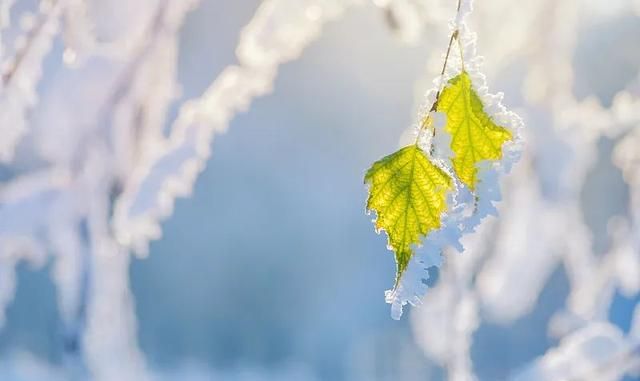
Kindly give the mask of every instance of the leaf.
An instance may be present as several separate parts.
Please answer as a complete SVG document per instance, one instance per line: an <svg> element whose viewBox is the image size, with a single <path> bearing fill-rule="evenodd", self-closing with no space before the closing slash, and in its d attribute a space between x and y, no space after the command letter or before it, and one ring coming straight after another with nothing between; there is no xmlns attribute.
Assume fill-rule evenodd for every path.
<svg viewBox="0 0 640 381"><path fill-rule="evenodd" d="M441 217L446 208L446 195L452 188L452 180L446 172L431 162L423 151L416 145L410 145L374 163L365 176L365 183L371 184L366 209L377 212L376 230L384 229L387 233L390 247L395 253L397 266L396 285L407 266L413 254L412 245L419 243L421 238L441 226Z"/></svg>
<svg viewBox="0 0 640 381"><path fill-rule="evenodd" d="M467 72L463 72L449 81L438 100L437 111L445 113L448 118L444 129L452 135L451 148L454 154L452 159L454 172L460 180L471 189L474 190L477 183L478 162L488 160L500 160L502 156L502 146L507 141L512 140L513 136L509 130L494 123L490 117L484 110L484 106L477 93L473 90L471 80Z"/></svg>

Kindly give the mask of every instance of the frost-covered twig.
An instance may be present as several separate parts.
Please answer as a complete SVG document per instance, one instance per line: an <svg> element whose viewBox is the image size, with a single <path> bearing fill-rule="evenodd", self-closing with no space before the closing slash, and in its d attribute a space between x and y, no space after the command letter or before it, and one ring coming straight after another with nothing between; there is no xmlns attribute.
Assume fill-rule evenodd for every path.
<svg viewBox="0 0 640 381"><path fill-rule="evenodd" d="M501 206L496 230L486 239L493 243L485 263L474 270L472 287L478 298L480 325L484 320L508 324L524 316L536 306L537 300L550 275L559 265L564 264L570 281L571 289L566 309L549 321L549 332L564 341L576 334L592 331L607 321L614 295L619 292L628 297L638 296L640 256L638 240L637 186L633 185L637 165L637 128L640 124L637 96L632 88L620 90L609 109L591 96L579 101L573 94L575 51L582 20L579 1L556 2L551 0L524 4L505 1L485 3L479 8L485 17L478 18L478 29L491 36L512 34L513 44L499 43L489 45L494 53L491 69L494 74L517 63L525 80L523 109L533 127L527 131L528 153L506 185L506 196ZM598 157L597 143L603 139L619 141L613 155L614 163L622 169L631 194L630 217L618 216L609 221L610 245L604 253L594 252L592 233L585 220L581 198ZM438 295L452 294L460 285L447 276L450 258L441 270L446 273L427 294L414 315L413 324L417 339L429 357L444 365L454 360L453 354L440 351L446 346L438 339L444 329L438 325L438 314L451 315L463 302L454 302L446 308L437 303ZM593 364L606 363L607 356L599 352L593 359L550 355L544 363L558 365L556 369L580 369L598 374L587 373L586 379L600 379L610 372ZM436 251L426 255L418 268L439 265ZM530 380L556 380L562 377L554 372L549 378L537 372ZM468 255L477 255L476 250L465 246ZM416 292L424 292L426 286L420 285ZM625 374L621 364L617 374ZM475 330L475 324L466 329Z"/></svg>
<svg viewBox="0 0 640 381"><path fill-rule="evenodd" d="M15 287L15 268L23 260L35 265L42 264L46 257L46 248L41 239L41 232L43 228L52 218L51 201L57 197L68 185L68 178L64 172L54 170L35 173L19 177L8 184L0 187L0 271L2 275L0 279L0 329L4 321L3 317L6 306L13 298Z"/></svg>
<svg viewBox="0 0 640 381"><path fill-rule="evenodd" d="M120 226L118 200L114 215L110 216L112 196L125 200L128 191L152 192L140 195L150 203L153 225L167 210L161 196L169 192L171 205L176 194L172 190L178 178L190 190L196 175L190 168L203 165L214 130L223 130L235 113L247 107L252 98L269 91L279 64L297 57L306 44L319 34L322 23L338 16L353 1L270 1L263 4L245 31L238 49L241 66L231 66L224 71L202 98L188 102L181 110L167 140L162 133L167 108L177 92L175 68L179 30L185 15L198 1L162 0L157 3L148 29L137 38L130 38L123 54L105 55L125 63L114 65L116 74L104 87L104 95L98 96L103 106L88 110L92 117L64 119L61 129L83 131L78 138L49 152L52 143L41 139L58 137L47 130L36 129L36 143L40 155L54 165L70 169L68 181L50 205L60 218L57 224L31 222L27 235L31 236L36 229L45 233L35 241L55 254L54 279L58 287L61 312L71 334L81 336L80 348L92 377L97 380L143 380L149 378L143 356L137 347L135 314L128 281L129 247L114 242L113 232L120 233L138 225ZM143 252L149 236L140 236L135 229L129 231L144 244L134 247ZM176 153L185 143L187 155L172 163ZM103 46L92 46L93 54L101 55L108 49ZM83 224L88 226L88 238L77 233ZM140 205L135 204L126 212L136 214ZM139 170L152 169L139 178ZM185 140L189 131L198 133ZM12 295L12 288L8 285L6 295ZM138 188L139 181L150 188ZM18 78L19 71L9 77ZM80 2L75 5L81 10Z"/></svg>
<svg viewBox="0 0 640 381"><path fill-rule="evenodd" d="M514 381L553 381L557 380L578 381L594 380L611 381L620 380L640 359L640 345L637 341L629 340L613 325L601 322L590 325L564 338L558 347L549 351L531 366L513 378Z"/></svg>
<svg viewBox="0 0 640 381"><path fill-rule="evenodd" d="M279 65L299 56L305 46L317 37L323 24L340 16L355 0L332 0L328 1L312 0L270 0L261 4L254 17L243 31L237 49L237 54L240 66L227 66L200 98L189 101L182 107L173 125L168 139L148 147L141 157L115 206L113 226L118 241L140 253L147 253L149 240L157 238L161 235L160 221L171 214L175 198L188 195L191 191L197 175L203 169L210 152L210 144L216 133L224 132L236 113L247 109L253 99L270 92Z"/></svg>
<svg viewBox="0 0 640 381"><path fill-rule="evenodd" d="M0 89L0 134L2 138L0 142L0 161L9 161L13 156L16 145L27 130L27 113L37 102L36 88L42 73L42 61L51 48L54 38L57 34L60 14L65 0L42 0L39 14L36 18L35 25L27 25L26 36L19 37L15 56L4 61Z"/></svg>
<svg viewBox="0 0 640 381"><path fill-rule="evenodd" d="M4 62L4 51L3 38L5 33L11 22L10 14L12 7L14 4L15 0L2 0L0 3L0 63Z"/></svg>

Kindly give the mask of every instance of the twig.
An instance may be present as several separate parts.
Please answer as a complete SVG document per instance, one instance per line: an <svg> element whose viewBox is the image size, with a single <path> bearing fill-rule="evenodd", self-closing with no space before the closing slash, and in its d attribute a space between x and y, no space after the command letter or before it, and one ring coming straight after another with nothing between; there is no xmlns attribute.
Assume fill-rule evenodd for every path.
<svg viewBox="0 0 640 381"><path fill-rule="evenodd" d="M456 40L460 49L461 61L462 59L462 48L459 42L459 30L457 27L451 34L448 44L442 69L440 75L440 82L438 90L436 94L434 102L426 117L423 120L421 124L417 135L414 144L417 145L424 130L428 129L431 123L431 113L437 110L438 102L444 86L444 81L443 81L454 39ZM459 16L462 0L458 0L456 11L456 18ZM435 137L435 127L432 132ZM464 71L464 62L462 65Z"/></svg>
<svg viewBox="0 0 640 381"><path fill-rule="evenodd" d="M43 15L42 16L39 23L28 33L28 37L25 46L16 53L13 64L2 74L2 88L4 88L8 85L14 77L20 66L28 54L35 40L42 31L44 27L50 20L51 15L55 12L55 9L58 5L58 0L54 0L48 13Z"/></svg>
<svg viewBox="0 0 640 381"><path fill-rule="evenodd" d="M635 355L640 354L640 344L636 344L636 345L618 355L613 357L603 364L595 367L582 375L568 379L566 381L585 381L597 379L597 376L602 372L623 365Z"/></svg>

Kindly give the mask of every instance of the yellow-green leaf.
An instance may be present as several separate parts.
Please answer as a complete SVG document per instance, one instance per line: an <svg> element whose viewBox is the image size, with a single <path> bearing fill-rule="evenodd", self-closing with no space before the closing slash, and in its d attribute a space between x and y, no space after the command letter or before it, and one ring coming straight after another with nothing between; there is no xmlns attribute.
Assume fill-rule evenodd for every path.
<svg viewBox="0 0 640 381"><path fill-rule="evenodd" d="M477 182L478 163L487 160L500 160L502 156L502 147L505 142L512 139L512 133L505 128L494 123L485 111L482 102L472 87L472 83L468 73L464 72L450 80L440 96L437 106L437 111L445 113L447 118L445 130L451 134L451 148L454 154L452 160L455 173L460 180L471 189L475 189Z"/></svg>
<svg viewBox="0 0 640 381"><path fill-rule="evenodd" d="M420 242L421 237L426 235L431 231L440 227L442 214L446 209L446 196L448 191L452 189L452 180L447 173L432 163L417 145L410 145L374 163L365 176L365 182L370 184L370 191L367 203L367 209L375 211L378 215L375 224L377 230L382 229L388 234L390 248L395 252L397 266L396 285L406 268L413 253L412 246Z"/></svg>

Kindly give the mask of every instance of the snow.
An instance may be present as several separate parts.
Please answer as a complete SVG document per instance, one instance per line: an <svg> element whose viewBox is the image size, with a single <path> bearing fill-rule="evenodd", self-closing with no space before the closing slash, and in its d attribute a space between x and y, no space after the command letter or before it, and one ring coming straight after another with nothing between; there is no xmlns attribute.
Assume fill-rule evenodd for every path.
<svg viewBox="0 0 640 381"><path fill-rule="evenodd" d="M459 183L443 227L429 236L413 257L398 287L384 294L393 318L399 319L405 304L417 306L410 318L414 338L427 358L447 369L452 380L482 379L471 355L475 334L486 324L511 325L535 309L552 273L562 268L568 276L568 299L547 323L548 334L559 343L522 369L510 369L513 380L555 380L593 374L595 379L612 380L640 374L640 306L636 305L629 333L608 320L615 294L632 299L640 295L640 90L638 76L617 91L610 108L593 96L577 99L572 87L581 80L574 57L582 31L617 14L640 12L638 0L605 7L592 2L544 0L524 3L502 0L475 3L463 0L457 16L451 0L359 0L263 0L239 35L235 62L221 69L201 96L184 101L177 72L181 30L190 12L198 12L198 0L144 0L132 2L105 0L44 0L27 10L22 2L0 1L0 157L3 179L0 188L0 328L16 292L16 267L25 262L39 269L49 263L64 331L80 342L81 353L71 354L83 377L99 380L203 379L262 380L315 380L314 372L295 362L270 371L251 365L222 372L201 364L188 364L169 371L151 366L138 344L136 310L129 279L131 254L148 255L150 241L162 236L162 222L172 215L177 197L188 197L211 154L212 140L229 129L230 122L258 98L271 93L281 65L299 58L329 23L366 4L383 13L380 18L400 41L422 48L424 41L432 42L426 50L426 81L418 81L419 121L432 106L437 90L462 67L454 48L446 73L431 80L441 67L447 40L458 29L466 67L488 112L517 137L505 148L503 161L480 168L480 185L474 194ZM2 380L62 380L78 368L50 364L30 353L3 354L0 370ZM595 168L604 159L621 171L629 200L583 200ZM609 218L604 236L596 236L585 216L586 208L598 208L601 204L623 204L627 213ZM421 145L433 148L434 160L448 172L447 160L452 154L445 134L437 133L435 141L424 135ZM612 157L599 157L598 141L612 141ZM426 283L431 267L439 267L439 278ZM444 115L433 115L436 130L444 127ZM505 90L506 95L490 93L488 85ZM594 250L597 240L607 241L604 250ZM528 122L525 130L521 118L503 105L507 104ZM605 193L611 191L610 184L602 183ZM604 78L619 75L612 69Z"/></svg>

